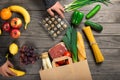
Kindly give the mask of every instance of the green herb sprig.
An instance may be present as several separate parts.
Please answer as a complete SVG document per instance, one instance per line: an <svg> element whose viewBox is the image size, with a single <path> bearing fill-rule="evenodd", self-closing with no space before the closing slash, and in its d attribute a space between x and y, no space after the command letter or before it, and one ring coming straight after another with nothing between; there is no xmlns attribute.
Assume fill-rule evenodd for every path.
<svg viewBox="0 0 120 80"><path fill-rule="evenodd" d="M108 3L111 3L110 0L73 0L73 2L69 3L71 4L65 5L65 11L68 12L76 10L84 6L90 5L94 3L99 2L105 4L107 7Z"/></svg>

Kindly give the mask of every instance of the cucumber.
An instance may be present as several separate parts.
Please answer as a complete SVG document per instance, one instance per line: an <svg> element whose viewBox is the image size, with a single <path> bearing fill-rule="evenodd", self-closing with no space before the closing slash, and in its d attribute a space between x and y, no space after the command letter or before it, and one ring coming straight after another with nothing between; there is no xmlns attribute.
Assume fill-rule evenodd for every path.
<svg viewBox="0 0 120 80"><path fill-rule="evenodd" d="M90 19L91 18L100 10L101 6L102 5L97 4L99 5L97 5L86 15L86 19Z"/></svg>
<svg viewBox="0 0 120 80"><path fill-rule="evenodd" d="M103 29L102 25L99 24L88 20L85 22L86 27L87 26L89 26L93 29L97 31L101 32Z"/></svg>

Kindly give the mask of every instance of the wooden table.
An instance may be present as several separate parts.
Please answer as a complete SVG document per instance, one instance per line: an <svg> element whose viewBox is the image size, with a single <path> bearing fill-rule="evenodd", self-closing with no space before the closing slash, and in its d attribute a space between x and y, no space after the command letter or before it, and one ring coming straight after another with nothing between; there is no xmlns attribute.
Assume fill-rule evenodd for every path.
<svg viewBox="0 0 120 80"><path fill-rule="evenodd" d="M120 41L120 8L120 1L118 0L112 0L110 1L114 4L109 4L109 6L106 6L102 4L102 8L99 13L92 18L91 21L97 22L101 24L104 28L102 32L100 33L93 31L93 33L100 48L105 58L105 61L101 64L100 65L96 64L91 50L88 42L81 29L84 25L85 19L83 21L79 26L78 29L83 35L85 43L86 50L89 67L93 78L93 80L120 80ZM41 53L48 50L51 47L59 42L60 38L57 40L53 41L43 29L40 25L39 22L42 17L42 16L45 11L44 5L42 1L40 0L2 0L3 2L1 2L0 3L0 9L7 7L14 4L20 5L25 7L29 12L31 16L31 22L27 30L23 30L22 28L21 33L22 33L19 39L15 40L10 37L9 34L4 32L0 37L0 53L6 53L10 44L11 43L15 41L19 46L20 48L23 44L28 43L29 43L33 45L37 48L39 54L40 53ZM6 78L0 76L0 80L40 80L39 74L38 72L41 66L41 60L39 60L34 64L27 65L27 66L19 64L19 54L12 58L12 63L14 64L15 68L24 70L26 71L26 75L22 77ZM94 5L87 6L80 9L80 11L85 13L86 14L97 4L92 4ZM72 12L68 12L70 13L65 13L66 18L70 23L70 20ZM68 4L68 3L73 0L60 0L60 1L64 6L64 4ZM14 12L13 17L17 16L23 18L21 15L15 13ZM3 1L7 1L9 2L5 2Z"/></svg>

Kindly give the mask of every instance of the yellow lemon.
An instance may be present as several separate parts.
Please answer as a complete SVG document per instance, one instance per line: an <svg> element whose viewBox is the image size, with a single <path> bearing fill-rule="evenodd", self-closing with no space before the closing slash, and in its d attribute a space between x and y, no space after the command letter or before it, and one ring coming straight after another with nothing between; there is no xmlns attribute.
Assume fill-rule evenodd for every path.
<svg viewBox="0 0 120 80"><path fill-rule="evenodd" d="M15 43L11 43L13 44L10 44L9 48L9 52L13 55L17 54L18 52L18 45Z"/></svg>

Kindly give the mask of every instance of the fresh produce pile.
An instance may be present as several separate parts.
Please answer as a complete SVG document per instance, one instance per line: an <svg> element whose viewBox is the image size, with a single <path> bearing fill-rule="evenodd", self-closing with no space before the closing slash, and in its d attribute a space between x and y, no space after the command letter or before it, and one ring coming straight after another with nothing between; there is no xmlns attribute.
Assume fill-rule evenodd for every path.
<svg viewBox="0 0 120 80"><path fill-rule="evenodd" d="M78 9L84 6L92 4L98 2L102 3L106 5L111 2L108 0L75 0L70 4L65 6L65 11L69 12L70 11L74 11L72 15L71 21L71 25L70 25L65 21L67 20L62 20L59 16L55 15L55 17L51 17L49 16L43 19L41 23L45 29L46 29L53 39L54 39L60 35L61 34L66 30L66 32L61 42L49 49L48 52L43 53L41 56L43 64L44 69L52 68L52 66L51 61L57 58L65 57L66 56L70 58L71 58L74 63L80 61L86 60L86 53L85 49L84 40L81 33L77 31L76 27L81 23L85 16L86 19L85 23L84 23L86 27L83 28L83 30L88 39L93 51L97 63L100 63L104 61L104 58L93 35L91 29L101 32L103 29L102 25L99 24L91 21L89 20L88 19L90 19L96 15L101 8L101 5L97 5L90 11L85 15L82 11L81 13ZM0 35L2 34L2 30L3 31L10 33L11 37L15 39L19 38L21 34L20 29L22 27L23 23L22 19L21 19L17 17L12 18L12 12L17 12L23 15L25 23L24 29L27 29L27 27L30 22L30 16L27 10L21 6L16 5L12 5L7 8L2 9L0 13L1 19L5 21L6 22L2 24L2 28L0 30ZM39 59L37 54L36 54L35 50L32 46L24 45L19 49L18 45L15 43L11 43L9 46L9 51L13 56L17 54L19 51L20 55L20 63L23 64L27 65L29 64L33 64ZM64 65L69 64L69 61L67 60L60 60L62 61L58 61L54 64L57 66L61 66ZM24 71L20 71L13 68L11 68L9 69L17 74L17 76L21 76L25 75L25 73Z"/></svg>
<svg viewBox="0 0 120 80"><path fill-rule="evenodd" d="M23 45L20 49L20 63L23 64L27 65L32 63L33 65L37 59L38 61L38 58L37 53L36 53L34 48L31 46Z"/></svg>
<svg viewBox="0 0 120 80"><path fill-rule="evenodd" d="M22 26L22 20L20 18L16 17L12 18L12 19L9 23L8 21L4 23L3 22L2 29L2 30L9 33L11 37L15 39L19 38L21 34L20 29Z"/></svg>
<svg viewBox="0 0 120 80"><path fill-rule="evenodd" d="M108 4L106 3L112 3L108 0L74 0L72 3L66 6L65 5L65 9L68 13L69 11L73 11L73 13L71 19L71 26L68 27L66 33L61 41L65 43L60 43L56 45L50 49L49 49L48 53L50 58L53 60L57 58L62 58L60 57L66 56L72 58L73 62L76 62L86 60L87 56L86 58L86 53L85 49L84 40L82 37L82 34L79 32L78 32L76 28L77 28L84 18L85 16L86 20L84 24L86 25L85 26L84 28L83 26L83 30L85 34L89 41L91 48L92 46L93 53L95 57L96 63L100 63L104 61L104 58L102 54L94 37L91 29L95 30L99 32L101 32L103 30L103 26L98 23L96 23L92 21L88 20L90 19L96 15L100 10L102 5L98 4L86 14L83 14L85 13L79 11L78 9L84 6L92 4L98 2L100 2L106 5ZM64 65L68 63L68 61L66 62L65 60L61 60L56 63L56 66L59 66ZM62 45L63 45L63 47L59 47ZM66 53L67 53L67 55L63 55Z"/></svg>
<svg viewBox="0 0 120 80"><path fill-rule="evenodd" d="M95 6L92 10L88 12L89 13L85 15L84 13L79 11L78 9L86 5L88 5L92 4L96 2L100 2L106 4L111 2L108 0L74 0L72 3L66 6L65 7L65 11L70 12L68 11L73 11L73 13L71 19L71 25L69 26L68 27L64 36L62 39L62 42L59 43L51 48L50 48L48 52L44 52L48 55L46 56L48 57L42 57L43 67L43 69L47 69L51 68L51 64L52 66L56 65L55 66L59 67L57 66L62 66L70 63L69 62L68 60L60 60L65 56L69 57L70 58L71 58L74 63L79 61L83 61L87 59L86 54L84 42L84 40L81 33L76 30L78 29L76 29L82 21L84 18L84 16L87 20L86 19L85 23L84 23L86 27L83 27L83 30L88 39L93 51L93 53L95 57L96 63L100 63L104 61L104 58L102 54L94 37L92 33L91 28L96 31L101 32L103 29L102 25L99 24L91 21L87 19L89 19L90 19L96 15L100 10L101 9L101 5L99 4ZM59 61L58 61L54 64L53 64L52 60L53 61L57 59L59 59ZM45 60L45 58L49 59L47 60ZM44 20L43 23L45 22Z"/></svg>
<svg viewBox="0 0 120 80"><path fill-rule="evenodd" d="M15 12L19 13L24 17L25 23L24 29L27 29L27 26L30 22L30 16L28 12L24 7L17 5L13 5L6 8L3 8L0 13L1 19L2 19L4 23L2 23L2 28L0 28L0 35L1 35L3 31L8 32L10 33L11 37L16 39L20 37L21 34L20 29L22 27L23 23L22 19L18 17L12 17L14 11Z"/></svg>
<svg viewBox="0 0 120 80"><path fill-rule="evenodd" d="M11 43L9 46L9 52L10 54L7 54L6 57L8 60L9 55L12 54L14 56L18 53L19 49L17 44L15 43ZM9 67L10 70L16 74L16 76L24 76L26 73L23 71L14 69L14 68Z"/></svg>
<svg viewBox="0 0 120 80"><path fill-rule="evenodd" d="M0 34L1 36L4 32L7 33L5 32L9 33L12 38L16 40L17 39L21 36L21 32L20 29L23 25L23 22L21 18L17 17L13 17L13 13L15 12L21 14L23 16L25 24L24 29L27 29L27 27L30 22L30 15L27 10L23 7L18 5L12 5L6 8L1 9L0 13L1 23L2 23L0 29ZM14 56L19 52L19 46L14 42L12 42L9 46L9 50L7 51L9 51L6 56L7 60L8 58L11 53L13 57ZM25 75L25 72L23 71L17 70L13 68L8 68L15 73L16 73L16 76L21 76ZM32 54L31 56L36 58L34 59L38 58L36 56ZM34 63L33 61L34 61L33 59L32 62L30 63Z"/></svg>
<svg viewBox="0 0 120 80"><path fill-rule="evenodd" d="M82 34L81 36L80 32L77 32L75 27L78 26L79 26L79 25L82 21L85 16L86 20L84 24L85 24L85 27L83 27L83 30L85 34L89 41L91 48L92 46L93 53L95 57L96 63L100 63L104 61L104 58L101 52L95 39L91 30L92 29L98 32L101 32L103 30L103 26L101 24L97 23L94 22L89 20L90 19L96 15L100 10L101 9L101 5L99 4L98 4L85 15L84 13L79 11L78 9L84 6L92 4L98 2L100 2L106 5L108 4L106 3L112 3L108 0L74 0L72 3L67 6L65 6L65 10L68 11L66 12L73 11L72 17L71 20L71 26L68 28L66 33L64 37L63 36L63 41L65 44L68 50L71 52L72 56L73 62L76 62L80 60L80 61L86 59L86 55L85 50L84 42L82 38Z"/></svg>

